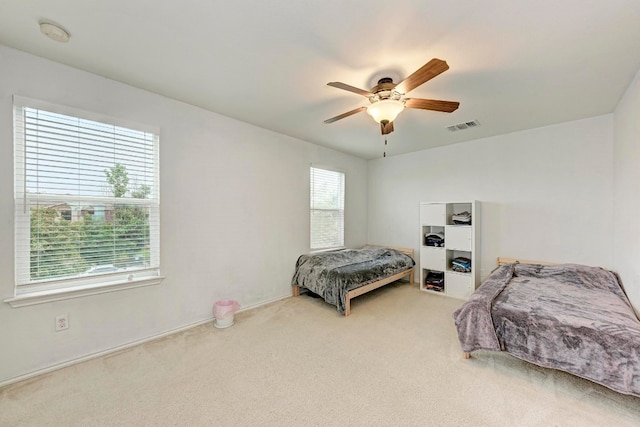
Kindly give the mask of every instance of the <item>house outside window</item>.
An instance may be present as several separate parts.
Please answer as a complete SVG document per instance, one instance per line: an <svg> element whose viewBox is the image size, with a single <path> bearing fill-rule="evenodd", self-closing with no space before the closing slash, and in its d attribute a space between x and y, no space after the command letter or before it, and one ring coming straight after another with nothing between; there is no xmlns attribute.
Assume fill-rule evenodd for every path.
<svg viewBox="0 0 640 427"><path fill-rule="evenodd" d="M322 250L344 247L344 207L345 185L345 173L314 167L310 167L310 232L311 250Z"/></svg>
<svg viewBox="0 0 640 427"><path fill-rule="evenodd" d="M15 185L15 257L16 297L37 292L135 283L159 276L160 262L159 227L159 181L158 156L159 130L69 108L14 96Z"/></svg>

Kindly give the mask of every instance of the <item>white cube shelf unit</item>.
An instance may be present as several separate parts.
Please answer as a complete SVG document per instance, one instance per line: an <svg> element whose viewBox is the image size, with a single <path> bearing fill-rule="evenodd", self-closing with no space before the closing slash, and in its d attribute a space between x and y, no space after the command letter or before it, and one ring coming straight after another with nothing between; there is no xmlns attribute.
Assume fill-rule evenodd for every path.
<svg viewBox="0 0 640 427"><path fill-rule="evenodd" d="M480 248L479 243L480 213L478 200L467 202L420 202L420 231L421 235L420 256L420 290L448 296L460 299L467 299L480 284ZM467 258L471 263L469 272L454 271L452 261L458 257ZM471 225L458 224L453 220L454 215L465 212L471 213ZM445 238L441 246L427 245L427 235L437 234ZM440 281L432 280L441 277Z"/></svg>

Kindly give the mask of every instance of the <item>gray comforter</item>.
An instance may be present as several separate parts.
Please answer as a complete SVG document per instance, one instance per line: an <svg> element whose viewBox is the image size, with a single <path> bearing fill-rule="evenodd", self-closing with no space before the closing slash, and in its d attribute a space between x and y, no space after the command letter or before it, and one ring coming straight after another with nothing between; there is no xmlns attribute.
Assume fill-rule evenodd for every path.
<svg viewBox="0 0 640 427"><path fill-rule="evenodd" d="M622 393L640 396L640 323L615 274L604 269L571 264L548 266L524 264L509 264L496 269L463 306L453 314L460 342L464 353L480 349L506 351L519 358L540 366L565 371L598 383Z"/></svg>
<svg viewBox="0 0 640 427"><path fill-rule="evenodd" d="M292 284L305 288L320 296L327 302L336 306L340 313L345 313L345 299L348 291L410 269L416 264L412 258L402 253L392 249L372 246L368 246L361 249L344 249L300 256L296 263L295 272L292 279Z"/></svg>

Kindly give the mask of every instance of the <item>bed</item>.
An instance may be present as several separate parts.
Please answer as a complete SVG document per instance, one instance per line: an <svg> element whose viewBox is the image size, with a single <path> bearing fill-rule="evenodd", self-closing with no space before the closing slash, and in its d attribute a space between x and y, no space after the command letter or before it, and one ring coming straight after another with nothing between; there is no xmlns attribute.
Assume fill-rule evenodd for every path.
<svg viewBox="0 0 640 427"><path fill-rule="evenodd" d="M408 276L409 284L413 284L413 269L415 264L412 249L375 246L370 245L360 249L345 249L301 255L297 260L292 282L294 296L300 295L301 289L305 289L321 297L327 302L336 306L337 310L346 316L350 315L351 299Z"/></svg>
<svg viewBox="0 0 640 427"><path fill-rule="evenodd" d="M499 259L499 266L453 315L459 339L465 358L469 358L471 352L478 350L505 351L518 358L546 368L558 369L598 383L618 392L640 397L640 322L622 287L616 274L605 269L574 264L560 264L521 262L511 259Z"/></svg>

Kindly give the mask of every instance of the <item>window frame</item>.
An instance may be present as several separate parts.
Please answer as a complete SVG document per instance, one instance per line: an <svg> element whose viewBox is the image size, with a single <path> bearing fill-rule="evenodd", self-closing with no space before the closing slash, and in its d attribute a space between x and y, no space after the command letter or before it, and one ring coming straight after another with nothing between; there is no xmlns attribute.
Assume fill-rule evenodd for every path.
<svg viewBox="0 0 640 427"><path fill-rule="evenodd" d="M160 220L159 153L160 130L157 128L75 108L58 105L25 97L13 95L14 157L14 297L3 300L13 307L17 307L144 286L159 284L164 278L160 273ZM25 134L26 120L22 117L17 117L27 108L41 110L151 134L153 143L151 156L153 169L153 196L146 199L122 198L117 201L126 206L142 206L149 210L149 239L150 263L148 267L86 276L80 275L68 278L56 278L41 280L23 279L30 275L29 270L31 253L30 238L31 207L44 200L54 200L72 203L82 200L87 202L106 203L114 202L111 197L58 194L31 195L26 189L27 166L18 162L25 162L27 145Z"/></svg>
<svg viewBox="0 0 640 427"><path fill-rule="evenodd" d="M320 252L344 248L345 237L344 233L345 227L345 212L346 190L346 174L342 171L327 166L310 164L309 172L310 182L309 186L310 192L309 198L310 204L310 252ZM314 208L314 169L319 170L325 173L338 174L340 177L341 188L337 190L341 198L339 202L339 207L331 209L325 208ZM313 217L315 211L332 211L339 212L341 216L341 221L338 227L339 238L334 244L323 246L318 246L314 247L314 236Z"/></svg>

